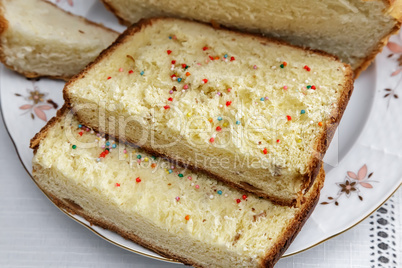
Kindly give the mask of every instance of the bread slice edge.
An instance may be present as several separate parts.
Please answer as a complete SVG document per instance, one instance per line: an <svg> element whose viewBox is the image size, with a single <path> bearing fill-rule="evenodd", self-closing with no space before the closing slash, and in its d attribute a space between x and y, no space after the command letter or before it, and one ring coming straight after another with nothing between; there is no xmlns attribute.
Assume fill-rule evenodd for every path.
<svg viewBox="0 0 402 268"><path fill-rule="evenodd" d="M318 202L320 195L320 191L324 185L325 175L325 170L321 167L314 184L305 197L306 201L301 205L293 219L282 232L281 239L276 242L266 254L260 264L261 267L273 267L285 252L300 231L307 220L309 218ZM41 187L35 179L35 173L38 170L34 170L33 174L34 181L44 194L60 209L74 215L78 215L84 218L90 223L117 233L124 238L130 240L155 252L160 255L170 259L179 261L185 264L197 267L201 267L191 260L183 256L174 255L167 252L157 245L154 245L135 235L119 228L111 222L93 217L85 212L82 208L78 207L72 202L63 201L41 188ZM31 140L30 148L34 149L34 155L41 144L39 143L45 138L52 127L71 111L64 105L57 113Z"/></svg>
<svg viewBox="0 0 402 268"><path fill-rule="evenodd" d="M188 163L184 163L178 159L174 159L154 149L143 146L141 147L148 153L170 159L183 166L186 166L193 170L201 171L206 174L215 178L229 185L234 188L256 194L261 197L266 198L279 205L294 206L300 206L305 200L304 195L310 188L313 184L315 179L319 172L322 165L322 159L327 149L344 112L353 90L353 72L349 65L340 62L338 58L323 51L306 49L302 48L275 39L259 36L261 35L240 32L227 29L221 29L221 30L234 32L240 35L257 38L263 42L270 42L281 45L285 45L302 51L306 51L330 58L342 64L345 68L345 77L343 94L338 103L338 109L331 114L331 118L328 122L324 122L324 126L320 136L316 143L312 149L316 155L308 166L308 171L303 177L303 187L295 198L289 200L281 199L258 192L243 185L237 184L217 175L211 173L201 167L195 166ZM65 86L63 90L63 96L67 106L73 110L72 102L69 96L68 87L76 81L84 77L93 67L111 54L122 44L129 38L136 33L141 31L145 27L150 26L155 22L161 20L176 20L186 22L193 22L185 19L164 18L164 17L159 18L144 19L128 28L124 33L119 36L115 42L101 53L97 59L96 59L83 70L69 81ZM90 124L78 114L77 116L79 121L99 132L100 131L97 127ZM134 144L136 142L128 138L123 142ZM116 135L117 140L122 138ZM205 22L199 24L208 25Z"/></svg>
<svg viewBox="0 0 402 268"><path fill-rule="evenodd" d="M0 43L0 62L4 64L7 68L11 70L21 74L28 78L40 78L44 77L54 79L58 79L67 81L72 77L66 76L54 76L43 74L37 73L33 71L27 72L23 72L16 69L12 66L7 64L5 52L4 54L3 49L1 42ZM50 5L55 7L60 10L75 18L80 19L87 24L95 26L107 31L117 34L119 33L111 29L106 27L103 25L89 20L81 16L76 15L62 9L55 4L47 1L40 0ZM5 8L3 4L4 0L0 0L0 40L2 35L9 27L9 23L5 16L3 11Z"/></svg>

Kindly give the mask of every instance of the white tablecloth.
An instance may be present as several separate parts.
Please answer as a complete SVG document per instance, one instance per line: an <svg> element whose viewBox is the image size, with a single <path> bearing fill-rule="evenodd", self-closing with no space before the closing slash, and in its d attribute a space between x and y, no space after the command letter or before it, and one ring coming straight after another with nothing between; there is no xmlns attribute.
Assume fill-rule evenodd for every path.
<svg viewBox="0 0 402 268"><path fill-rule="evenodd" d="M180 265L170 264L146 258L127 251L105 241L69 218L57 209L42 193L35 185L27 174L19 160L13 145L5 129L2 119L0 119L0 267L111 267L115 268L126 267L184 267ZM353 267L402 267L402 231L402 192L400 188L393 197L380 209L356 227L305 252L279 260L277 268L303 267L338 268Z"/></svg>

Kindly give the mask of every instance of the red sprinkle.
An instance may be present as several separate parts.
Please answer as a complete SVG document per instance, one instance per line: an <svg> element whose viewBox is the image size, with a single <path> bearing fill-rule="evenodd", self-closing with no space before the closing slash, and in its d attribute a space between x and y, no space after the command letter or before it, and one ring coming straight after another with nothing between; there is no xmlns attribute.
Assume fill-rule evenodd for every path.
<svg viewBox="0 0 402 268"><path fill-rule="evenodd" d="M236 201L238 204L242 201L240 199L236 199Z"/></svg>
<svg viewBox="0 0 402 268"><path fill-rule="evenodd" d="M136 182L139 183L141 182L141 180L138 176L138 178L136 178Z"/></svg>
<svg viewBox="0 0 402 268"><path fill-rule="evenodd" d="M214 137L210 138L210 142L212 143L216 140L213 138Z"/></svg>
<svg viewBox="0 0 402 268"><path fill-rule="evenodd" d="M312 85L311 88L311 89L316 90L316 86Z"/></svg>
<svg viewBox="0 0 402 268"><path fill-rule="evenodd" d="M177 76L174 74L171 76L172 79Z"/></svg>
<svg viewBox="0 0 402 268"><path fill-rule="evenodd" d="M216 132L217 130L218 132L222 130L223 129L219 126L217 126L216 128Z"/></svg>
<svg viewBox="0 0 402 268"><path fill-rule="evenodd" d="M171 106L167 105L165 106L164 107L165 111L166 110L170 108L170 107Z"/></svg>
<svg viewBox="0 0 402 268"><path fill-rule="evenodd" d="M205 46L204 48L203 46L203 51L207 50L209 48Z"/></svg>
<svg viewBox="0 0 402 268"><path fill-rule="evenodd" d="M186 68L188 66L186 64L182 64L182 68Z"/></svg>
<svg viewBox="0 0 402 268"><path fill-rule="evenodd" d="M278 138L276 142L279 143L280 143L280 140Z"/></svg>
<svg viewBox="0 0 402 268"><path fill-rule="evenodd" d="M172 60L171 63L174 64L177 62L174 60Z"/></svg>
<svg viewBox="0 0 402 268"><path fill-rule="evenodd" d="M167 100L172 102L173 100L173 98L169 97L171 98L167 98L169 99Z"/></svg>
<svg viewBox="0 0 402 268"><path fill-rule="evenodd" d="M312 70L310 68L310 66L309 68L306 64L303 68L307 70L308 71Z"/></svg>
<svg viewBox="0 0 402 268"><path fill-rule="evenodd" d="M83 134L83 132L79 132L79 135L82 136Z"/></svg>
<svg viewBox="0 0 402 268"><path fill-rule="evenodd" d="M129 74L131 74L135 71L131 70L130 69Z"/></svg>
<svg viewBox="0 0 402 268"><path fill-rule="evenodd" d="M205 85L208 81L208 79L204 79L202 80Z"/></svg>
<svg viewBox="0 0 402 268"><path fill-rule="evenodd" d="M267 148L264 148L263 153L265 154L269 153L268 152Z"/></svg>
<svg viewBox="0 0 402 268"><path fill-rule="evenodd" d="M227 107L231 105L232 103L232 101L227 101L226 104Z"/></svg>
<svg viewBox="0 0 402 268"><path fill-rule="evenodd" d="M234 61L235 59L236 58L232 56L230 59L230 61Z"/></svg>
<svg viewBox="0 0 402 268"><path fill-rule="evenodd" d="M113 77L109 77L107 79L109 80Z"/></svg>
<svg viewBox="0 0 402 268"><path fill-rule="evenodd" d="M287 120L290 121L292 119L291 116L287 115Z"/></svg>
<svg viewBox="0 0 402 268"><path fill-rule="evenodd" d="M171 50L167 50L167 54L169 55L173 52Z"/></svg>
<svg viewBox="0 0 402 268"><path fill-rule="evenodd" d="M211 56L208 57L212 60L213 60L215 59Z"/></svg>
<svg viewBox="0 0 402 268"><path fill-rule="evenodd" d="M247 199L247 195L243 195L242 197L244 201L245 200Z"/></svg>
<svg viewBox="0 0 402 268"><path fill-rule="evenodd" d="M118 183L115 184L116 187L120 187L120 184Z"/></svg>

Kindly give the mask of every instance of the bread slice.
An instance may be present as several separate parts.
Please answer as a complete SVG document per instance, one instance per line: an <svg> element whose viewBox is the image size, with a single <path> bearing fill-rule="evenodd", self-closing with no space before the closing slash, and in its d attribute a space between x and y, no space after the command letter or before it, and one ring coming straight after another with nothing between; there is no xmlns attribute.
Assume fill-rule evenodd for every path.
<svg viewBox="0 0 402 268"><path fill-rule="evenodd" d="M313 187L306 196L307 200L300 208L275 205L269 201L237 191L201 173L195 173L158 157L153 157L138 148L118 143L98 135L78 122L72 115L63 110L31 141L31 147L35 149L33 161L33 177L40 188L60 207L84 217L91 223L116 232L123 236L164 256L197 267L272 267L292 241L312 211L319 198L319 191L323 185L324 171L321 171Z"/></svg>
<svg viewBox="0 0 402 268"><path fill-rule="evenodd" d="M138 22L142 18L149 18L163 16L167 16L187 18L205 22L213 22L230 27L253 32L258 32L287 41L296 45L322 50L339 57L342 61L351 65L357 76L360 72L364 70L381 50L386 43L390 35L396 33L400 26L402 11L402 0L344 0L340 1L326 0L319 1L313 0L301 0L297 1L287 0L240 0L224 1L202 0L187 1L183 0L172 1L166 0L152 1L130 0L103 0L104 4L126 25Z"/></svg>
<svg viewBox="0 0 402 268"><path fill-rule="evenodd" d="M280 204L293 205L303 201L303 195L311 186L321 167L321 159L326 150L351 94L353 85L351 69L330 56L294 47L264 38L225 30L218 30L204 24L178 19L151 19L130 28L92 64L68 83L64 90L65 101L77 112L79 120L92 128L138 145L151 153L164 156L193 168L199 168L233 186L257 194Z"/></svg>
<svg viewBox="0 0 402 268"><path fill-rule="evenodd" d="M48 2L40 0L0 0L0 60L5 66L30 78L45 76L67 80L80 71L90 62L96 58L100 52L112 43L117 38L118 33L103 26L67 12Z"/></svg>

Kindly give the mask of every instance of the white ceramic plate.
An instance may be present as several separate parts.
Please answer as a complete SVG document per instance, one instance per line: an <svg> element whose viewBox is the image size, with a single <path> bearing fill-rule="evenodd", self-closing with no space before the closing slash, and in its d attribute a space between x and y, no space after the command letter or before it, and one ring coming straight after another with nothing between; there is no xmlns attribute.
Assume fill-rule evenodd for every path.
<svg viewBox="0 0 402 268"><path fill-rule="evenodd" d="M321 196L320 202L305 226L287 251L284 256L289 256L310 248L355 226L385 202L400 185L402 180L402 83L402 68L398 59L402 56L402 37L394 36L388 47L376 58L376 62L362 74L355 83L355 89L346 111L325 158L326 181ZM2 66L0 70L1 106L5 124L23 164L29 173L31 173L32 150L29 149L29 141L56 112L56 104L59 108L63 104L62 94L63 82L44 79L32 81L6 69ZM99 1L91 0L85 1L63 0L54 0L56 4L76 14L82 15L94 21L101 22L107 26L120 31L124 29L111 14L106 11ZM63 211L71 217L110 242L133 252L159 260L170 261L112 232L93 226L83 219Z"/></svg>

